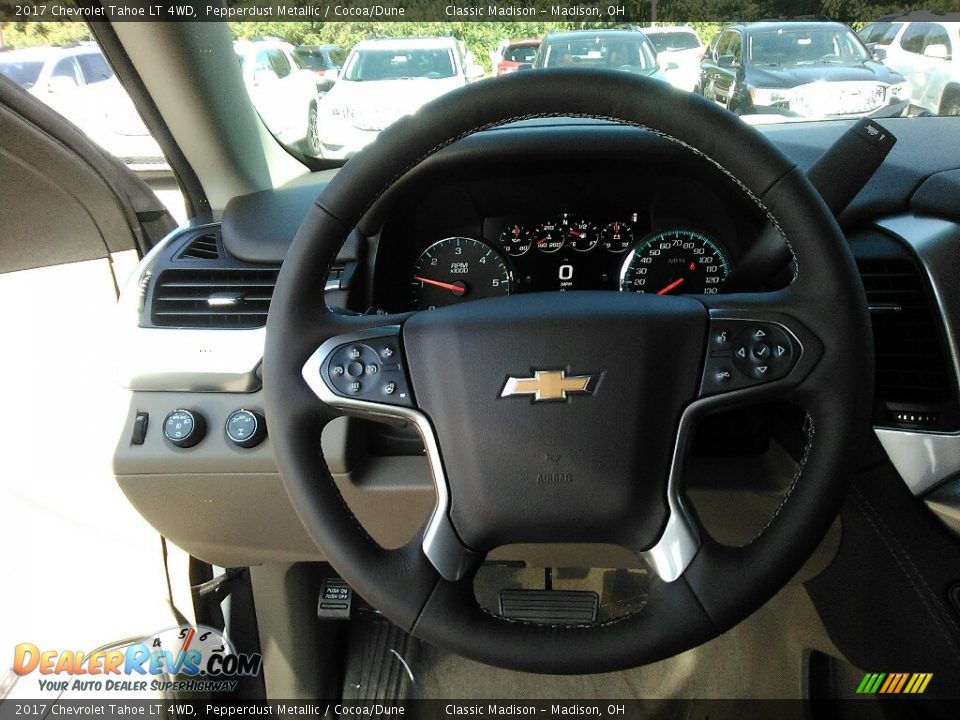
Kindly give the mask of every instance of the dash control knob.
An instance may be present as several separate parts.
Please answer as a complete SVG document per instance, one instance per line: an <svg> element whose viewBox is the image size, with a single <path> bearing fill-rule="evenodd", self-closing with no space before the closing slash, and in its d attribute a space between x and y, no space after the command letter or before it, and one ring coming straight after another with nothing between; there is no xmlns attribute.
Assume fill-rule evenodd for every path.
<svg viewBox="0 0 960 720"><path fill-rule="evenodd" d="M264 416L260 412L244 409L239 409L230 414L225 425L225 431L228 439L234 444L242 448L251 448L260 444L267 437L267 430Z"/></svg>
<svg viewBox="0 0 960 720"><path fill-rule="evenodd" d="M170 412L166 417L163 424L163 433L166 439L175 446L183 448L193 447L201 441L206 433L206 420L199 412L180 408Z"/></svg>

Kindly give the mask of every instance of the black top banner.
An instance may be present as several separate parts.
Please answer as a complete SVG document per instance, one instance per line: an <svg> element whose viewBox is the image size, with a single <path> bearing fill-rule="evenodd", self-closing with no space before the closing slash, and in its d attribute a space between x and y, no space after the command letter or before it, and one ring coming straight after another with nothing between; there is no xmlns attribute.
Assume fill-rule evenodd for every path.
<svg viewBox="0 0 960 720"><path fill-rule="evenodd" d="M911 20L931 19L960 21L960 0L928 0L913 10L903 4L886 0L683 0L343 0L208 0L204 2L101 2L86 0L53 0L49 2L34 2L30 0L0 0L0 22L24 23L29 22L141 21L164 22L203 21L257 22L493 22L518 21L535 22L554 21L611 24L667 22L786 20L835 20L845 22L866 21L907 16Z"/></svg>

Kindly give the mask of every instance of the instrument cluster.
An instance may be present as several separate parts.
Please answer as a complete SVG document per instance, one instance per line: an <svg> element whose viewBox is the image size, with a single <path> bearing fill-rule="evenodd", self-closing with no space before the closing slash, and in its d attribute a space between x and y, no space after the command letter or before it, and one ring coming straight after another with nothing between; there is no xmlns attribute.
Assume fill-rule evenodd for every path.
<svg viewBox="0 0 960 720"><path fill-rule="evenodd" d="M739 273L743 258L767 219L762 212L710 166L665 162L655 154L628 156L550 159L522 156L491 160L482 169L471 167L455 172L443 167L427 181L416 178L384 208L379 234L370 241L374 254L368 308L392 312L423 310L489 297L537 292L600 291L664 294L712 294L724 292L730 282L743 283L731 274Z"/></svg>
<svg viewBox="0 0 960 720"><path fill-rule="evenodd" d="M527 292L604 289L657 294L711 294L719 292L730 271L730 255L720 241L698 227L674 226L657 227L637 212L626 212L605 217L596 217L570 212L563 212L547 218L504 216L483 218L480 234L449 235L432 242L417 255L409 276L409 306L414 309L428 309L475 299Z"/></svg>

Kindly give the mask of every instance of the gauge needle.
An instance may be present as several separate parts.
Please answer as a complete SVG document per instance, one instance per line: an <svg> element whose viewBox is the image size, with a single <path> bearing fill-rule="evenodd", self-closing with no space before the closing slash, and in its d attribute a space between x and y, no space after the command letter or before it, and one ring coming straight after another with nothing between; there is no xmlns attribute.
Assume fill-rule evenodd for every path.
<svg viewBox="0 0 960 720"><path fill-rule="evenodd" d="M414 280L443 289L447 290L458 296L464 295L466 291L465 285L461 284L452 284L439 281L418 276L414 276Z"/></svg>
<svg viewBox="0 0 960 720"><path fill-rule="evenodd" d="M662 289L656 294L660 295L664 295L668 293L683 283L685 279L684 277L681 277L676 280L672 282Z"/></svg>

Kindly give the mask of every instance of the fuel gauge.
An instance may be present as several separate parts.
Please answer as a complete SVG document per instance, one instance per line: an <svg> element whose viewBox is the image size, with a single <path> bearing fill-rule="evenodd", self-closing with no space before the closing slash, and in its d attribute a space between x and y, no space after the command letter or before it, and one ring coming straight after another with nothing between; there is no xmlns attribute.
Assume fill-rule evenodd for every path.
<svg viewBox="0 0 960 720"><path fill-rule="evenodd" d="M579 252L585 252L594 248L600 239L597 227L591 221L584 219L575 219L568 215L564 215L560 223L560 228L568 246Z"/></svg>

